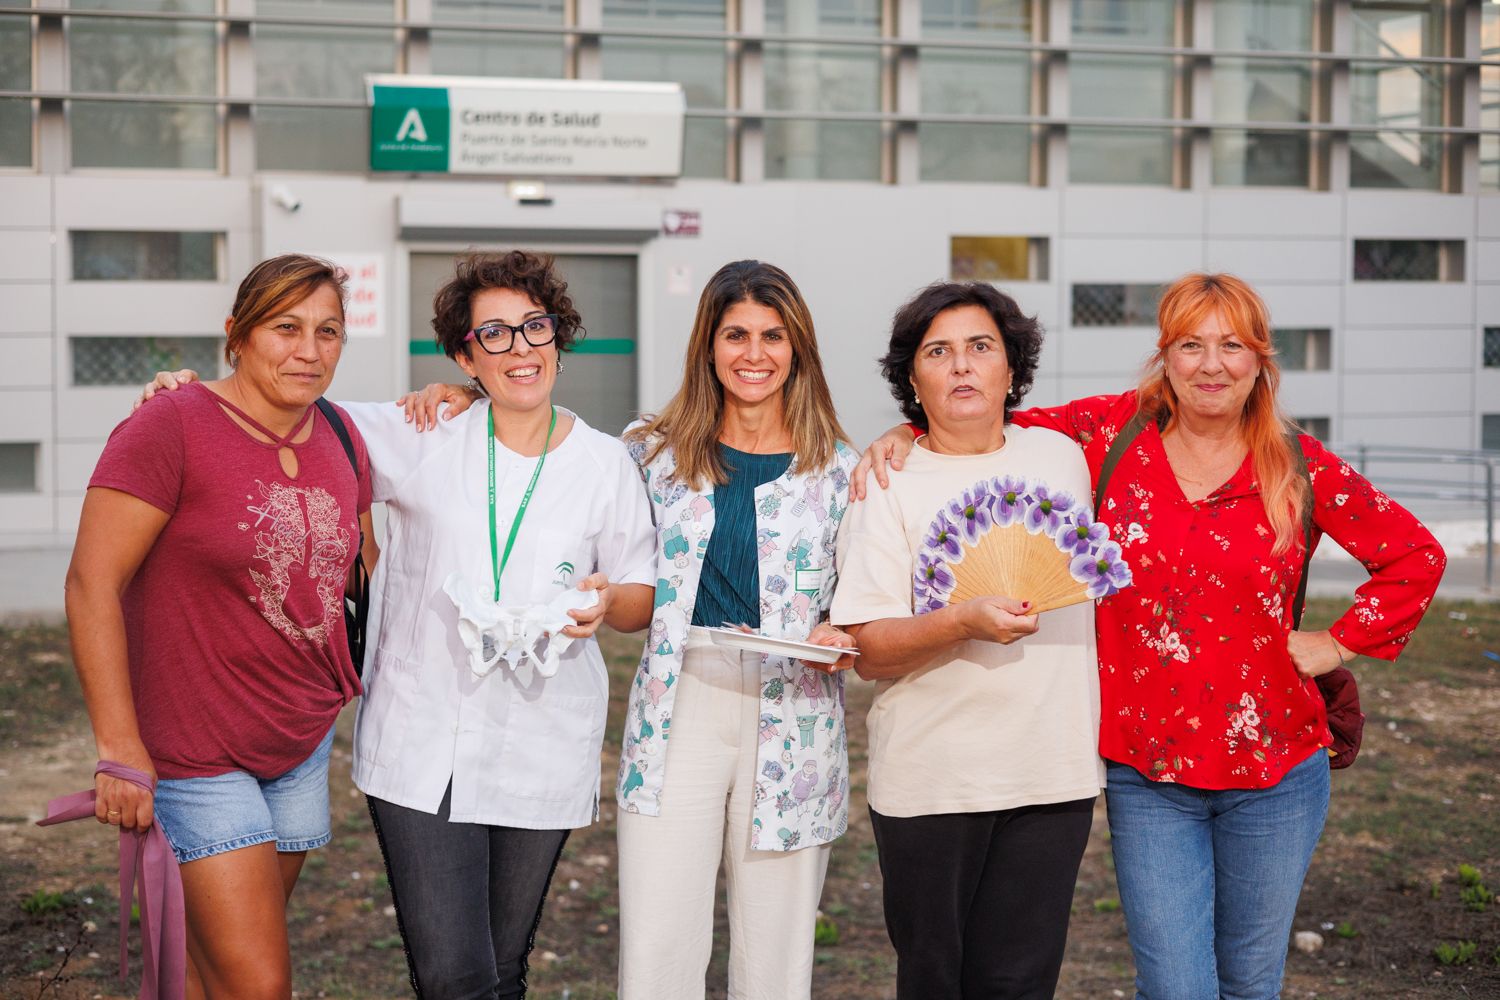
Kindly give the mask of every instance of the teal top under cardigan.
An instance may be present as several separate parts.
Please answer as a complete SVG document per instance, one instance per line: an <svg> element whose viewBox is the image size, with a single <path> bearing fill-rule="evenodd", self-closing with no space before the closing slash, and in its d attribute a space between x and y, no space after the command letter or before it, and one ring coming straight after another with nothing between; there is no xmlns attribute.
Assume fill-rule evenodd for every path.
<svg viewBox="0 0 1500 1000"><path fill-rule="evenodd" d="M704 557L704 563L691 625L715 627L727 624L743 624L758 630L761 622L759 601L758 540L756 536L755 489L785 474L793 457L791 453L761 454L747 453L719 444L720 454L729 470L729 481L715 488L713 495L715 522Z"/></svg>

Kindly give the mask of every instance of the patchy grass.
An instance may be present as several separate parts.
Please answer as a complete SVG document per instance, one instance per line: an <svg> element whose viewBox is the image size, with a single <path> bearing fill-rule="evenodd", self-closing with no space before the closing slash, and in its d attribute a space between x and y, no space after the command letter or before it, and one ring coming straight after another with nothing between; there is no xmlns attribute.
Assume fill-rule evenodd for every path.
<svg viewBox="0 0 1500 1000"><path fill-rule="evenodd" d="M1500 877L1500 665L1482 654L1500 649L1500 606L1446 603L1435 607L1398 665L1359 660L1356 669L1367 719L1364 749L1353 767L1336 773L1328 826L1306 882L1295 928L1322 932L1326 945L1315 954L1291 953L1284 996L1362 1000L1459 996L1500 998L1500 910L1487 896ZM0 899L11 901L0 921L0 996L36 996L40 974L50 976L87 921L96 927L70 955L65 974L45 995L63 1000L134 995L134 985L114 979L114 951L113 842L87 823L41 832L13 817L0 817ZM341 720L330 771L335 843L311 856L289 908L297 989L301 997L394 997L411 995L385 876L363 801L349 781L351 711ZM554 880L532 958L531 995L539 1000L613 999L618 925L612 791L626 692L640 648L640 636L609 635L603 639L614 696L604 753L601 822L571 835ZM851 831L832 851L815 963L814 994L820 1000L875 1000L893 995L895 963L883 926L878 863L864 801L866 758L863 719L873 688L850 677ZM22 767L24 752L85 731L63 633L57 629L0 629L0 712L0 768ZM1077 884L1069 946L1058 997L1132 996L1132 968L1101 803ZM727 965L727 922L719 907L708 996L722 999ZM1331 601L1314 601L1308 608L1308 628L1324 627L1341 608ZM26 913L20 904L38 893L69 902L41 917ZM7 801L1 812L36 813L41 803Z"/></svg>

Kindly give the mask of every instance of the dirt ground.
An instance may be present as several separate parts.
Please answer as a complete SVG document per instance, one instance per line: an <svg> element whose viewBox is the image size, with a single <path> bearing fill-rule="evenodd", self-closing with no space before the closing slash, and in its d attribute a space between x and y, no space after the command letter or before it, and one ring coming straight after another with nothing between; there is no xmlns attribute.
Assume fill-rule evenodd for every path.
<svg viewBox="0 0 1500 1000"><path fill-rule="evenodd" d="M1500 997L1500 901L1484 899L1500 878L1500 605L1443 604L1432 609L1399 666L1362 660L1357 667L1368 722L1362 756L1351 769L1336 773L1329 823L1305 886L1294 930L1321 934L1322 947L1311 954L1292 950L1283 996L1366 999L1422 997ZM94 752L61 628L0 628L0 997L61 999L133 997L138 981L116 978L117 905L113 839L91 821L43 830L33 825L50 797L89 786ZM351 710L340 721L332 771L333 843L312 855L289 908L297 997L393 997L411 995L388 889L363 799L349 781ZM613 996L618 921L612 795L623 695L639 649L639 637L612 635L605 642L616 698L601 763L606 791L601 821L571 837L553 883L532 960L531 997L600 1000ZM850 677L851 829L833 851L822 907L833 930L816 955L814 997L868 1000L894 996L894 959L882 923L879 868L864 802L864 715L873 687ZM1058 997L1132 997L1132 965L1114 881L1102 800L1075 894L1070 941ZM709 997L724 997L727 937L721 905ZM1308 612L1309 627L1325 625L1338 608L1331 602L1315 602Z"/></svg>

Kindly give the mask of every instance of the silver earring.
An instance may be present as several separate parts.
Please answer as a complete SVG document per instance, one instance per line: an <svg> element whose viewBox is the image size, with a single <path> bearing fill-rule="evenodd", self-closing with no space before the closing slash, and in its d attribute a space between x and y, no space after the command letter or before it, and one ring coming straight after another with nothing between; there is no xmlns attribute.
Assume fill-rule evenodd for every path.
<svg viewBox="0 0 1500 1000"><path fill-rule="evenodd" d="M560 358L557 363L557 374L561 374L565 371L565 367L564 363Z"/></svg>

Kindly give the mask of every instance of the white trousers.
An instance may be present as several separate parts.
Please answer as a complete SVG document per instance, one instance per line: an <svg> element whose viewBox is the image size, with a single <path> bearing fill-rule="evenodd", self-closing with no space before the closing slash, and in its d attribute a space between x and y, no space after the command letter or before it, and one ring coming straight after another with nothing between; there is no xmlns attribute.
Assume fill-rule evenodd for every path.
<svg viewBox="0 0 1500 1000"><path fill-rule="evenodd" d="M730 945L728 1000L797 1000L810 997L815 921L831 845L812 846L789 852L750 851L760 700L760 655L737 652L690 635L675 697L660 816L618 813L619 876L621 919L619 1000L703 1000L712 945L717 874L722 859L726 869Z"/></svg>

